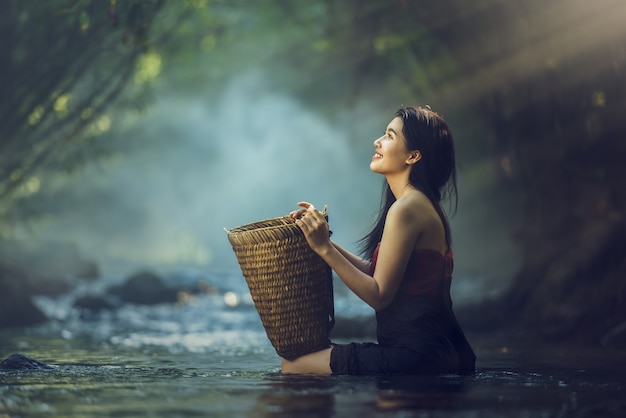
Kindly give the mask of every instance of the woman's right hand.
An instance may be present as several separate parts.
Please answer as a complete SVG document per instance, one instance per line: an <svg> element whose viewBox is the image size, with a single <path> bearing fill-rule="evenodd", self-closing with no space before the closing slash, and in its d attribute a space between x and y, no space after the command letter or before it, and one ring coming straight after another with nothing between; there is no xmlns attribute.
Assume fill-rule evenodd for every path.
<svg viewBox="0 0 626 418"><path fill-rule="evenodd" d="M310 247L317 253L321 255L326 249L332 246L330 239L330 233L327 220L314 206L314 205L308 202L298 202L298 206L305 208L291 212L290 215L296 219L296 223L303 232L306 239Z"/></svg>

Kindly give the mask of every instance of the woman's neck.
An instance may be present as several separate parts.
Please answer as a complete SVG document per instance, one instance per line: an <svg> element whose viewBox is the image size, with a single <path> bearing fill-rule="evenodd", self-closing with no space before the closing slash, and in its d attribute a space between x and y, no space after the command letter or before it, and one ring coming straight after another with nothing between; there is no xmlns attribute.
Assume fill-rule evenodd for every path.
<svg viewBox="0 0 626 418"><path fill-rule="evenodd" d="M414 189L414 187L410 184L409 180L408 175L399 175L395 176L385 176L392 193L397 200L402 196L409 190Z"/></svg>

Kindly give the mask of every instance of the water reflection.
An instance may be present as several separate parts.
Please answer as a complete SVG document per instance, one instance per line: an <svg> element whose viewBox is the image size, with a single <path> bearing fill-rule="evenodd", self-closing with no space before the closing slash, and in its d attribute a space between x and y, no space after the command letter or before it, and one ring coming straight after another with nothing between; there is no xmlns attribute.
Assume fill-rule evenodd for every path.
<svg viewBox="0 0 626 418"><path fill-rule="evenodd" d="M336 382L332 377L322 376L288 376L276 375L268 379L268 388L259 394L257 407L255 411L255 416L266 417L286 416L309 417L331 417L336 413L335 406L335 392Z"/></svg>
<svg viewBox="0 0 626 418"><path fill-rule="evenodd" d="M423 409L428 410L435 409L439 410L456 409L464 400L467 390L468 379L463 377L404 376L380 377L377 383L377 392L376 405L379 409L386 410L415 409Z"/></svg>
<svg viewBox="0 0 626 418"><path fill-rule="evenodd" d="M623 366L616 365L617 369L605 368L584 369L549 367L531 368L512 364L507 368L483 368L472 376L441 375L431 376L283 376L278 372L265 375L262 387L256 387L256 404L253 409L253 416L271 417L286 416L311 417L352 416L430 416L453 417L480 416L504 416L621 417L626 416L626 401L622 400L626 387L622 382Z"/></svg>
<svg viewBox="0 0 626 418"><path fill-rule="evenodd" d="M468 385L475 379L470 377L448 376L284 376L276 374L266 377L267 387L257 395L258 404L255 409L255 413L264 417L291 416L306 417L321 417L342 416L345 412L356 417L360 410L368 416L374 411L429 410L462 410L468 405L465 401Z"/></svg>

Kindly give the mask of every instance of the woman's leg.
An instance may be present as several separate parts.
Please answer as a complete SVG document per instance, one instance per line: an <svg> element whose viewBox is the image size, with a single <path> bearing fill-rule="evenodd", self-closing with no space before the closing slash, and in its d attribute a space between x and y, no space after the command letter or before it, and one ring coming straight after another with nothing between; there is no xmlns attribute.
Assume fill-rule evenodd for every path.
<svg viewBox="0 0 626 418"><path fill-rule="evenodd" d="M282 364L282 374L331 374L332 372L330 365L330 355L333 347L304 355L294 360L287 360L283 359Z"/></svg>

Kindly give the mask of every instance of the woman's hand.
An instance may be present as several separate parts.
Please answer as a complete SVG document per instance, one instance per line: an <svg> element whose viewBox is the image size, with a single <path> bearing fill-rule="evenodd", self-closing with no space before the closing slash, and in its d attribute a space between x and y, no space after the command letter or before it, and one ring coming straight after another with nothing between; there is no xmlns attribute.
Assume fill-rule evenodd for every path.
<svg viewBox="0 0 626 418"><path fill-rule="evenodd" d="M324 216L309 202L298 202L298 206L305 208L291 212L290 215L296 219L296 223L303 232L306 239L310 247L317 253L321 255L324 251L332 246L328 224Z"/></svg>

